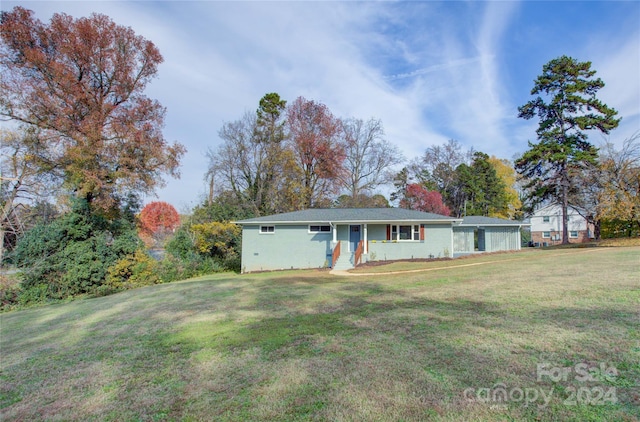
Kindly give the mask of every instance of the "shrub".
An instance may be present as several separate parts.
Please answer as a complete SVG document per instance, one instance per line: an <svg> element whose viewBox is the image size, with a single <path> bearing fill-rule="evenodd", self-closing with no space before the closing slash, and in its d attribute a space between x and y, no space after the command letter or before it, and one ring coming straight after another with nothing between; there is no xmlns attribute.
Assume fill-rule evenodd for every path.
<svg viewBox="0 0 640 422"><path fill-rule="evenodd" d="M0 310L8 310L13 308L17 304L19 300L20 288L20 281L16 278L4 275L0 275Z"/></svg>
<svg viewBox="0 0 640 422"><path fill-rule="evenodd" d="M231 255L237 254L237 248L240 243L241 229L236 225L229 222L211 222L193 225L191 229L194 235L194 245L199 253L208 256L226 259Z"/></svg>
<svg viewBox="0 0 640 422"><path fill-rule="evenodd" d="M120 220L110 222L103 218L92 214L86 203L77 201L70 213L64 215L50 223L37 226L27 232L17 245L13 253L16 265L22 269L23 279L20 301L25 303L50 299L60 299L81 294L92 293L104 283L108 268L121 258L136 251L141 245L133 225L130 221Z"/></svg>
<svg viewBox="0 0 640 422"><path fill-rule="evenodd" d="M166 249L169 255L162 261L161 278L165 282L202 275L209 273L230 270L240 272L240 252L241 232L239 227L232 223L218 222L210 222L208 223L196 224L190 227L185 225L179 228L173 238L167 242Z"/></svg>
<svg viewBox="0 0 640 422"><path fill-rule="evenodd" d="M134 254L128 255L115 262L112 266L108 268L105 285L115 290L122 290L160 283L161 281L157 273L159 264L144 251L139 248Z"/></svg>
<svg viewBox="0 0 640 422"><path fill-rule="evenodd" d="M181 226L174 235L167 243L165 250L174 257L183 260L187 260L193 258L194 254L196 253L193 238L187 226Z"/></svg>

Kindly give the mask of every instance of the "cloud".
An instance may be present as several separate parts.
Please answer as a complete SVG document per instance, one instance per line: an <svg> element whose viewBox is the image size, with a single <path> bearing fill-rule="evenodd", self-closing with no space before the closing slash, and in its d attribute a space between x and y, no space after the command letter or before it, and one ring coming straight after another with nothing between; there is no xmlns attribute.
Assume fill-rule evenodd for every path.
<svg viewBox="0 0 640 422"><path fill-rule="evenodd" d="M421 69L417 69L410 72L386 76L385 79L390 80L395 80L400 79L409 78L439 71L444 71L452 69L459 66L464 66L478 63L483 61L485 58L478 56L480 57L463 58L459 59L455 59L449 62L445 63L435 64Z"/></svg>
<svg viewBox="0 0 640 422"><path fill-rule="evenodd" d="M626 9L638 10L637 4L619 2L616 7L622 9L599 26L621 34L613 41L601 30L577 26L561 30L560 22L576 19L573 5L561 5L552 26L540 18L548 4L532 2L182 2L49 2L20 2L45 22L57 10L84 17L94 11L108 14L115 22L132 27L135 32L156 43L165 59L147 93L167 107L165 137L185 144L188 152L183 161L181 180L168 180L168 185L157 194L181 210L195 204L204 190L203 178L207 166L206 151L220 143L217 133L224 122L239 119L246 110L256 110L260 97L274 91L290 102L300 95L326 104L338 117L381 118L389 140L397 144L409 159L422 154L427 147L455 138L467 146L508 159L526 149L526 140L535 139L536 122L517 119L517 106L527 101L534 77L538 74L552 46L554 51L600 52L591 60L606 84L600 97L624 116L620 131L639 127L639 34L632 21L618 32L618 15L631 15ZM19 3L3 1L4 11ZM569 31L573 36L563 41ZM575 42L584 38L584 45Z"/></svg>
<svg viewBox="0 0 640 422"><path fill-rule="evenodd" d="M616 49L603 49L604 53L593 60L592 69L597 71L596 77L600 77L605 83L605 87L599 91L598 96L603 102L617 110L622 119L618 128L611 132L608 138L616 145L620 146L624 140L640 130L640 76L640 33L637 29L634 33L629 34L627 39L620 42L620 47Z"/></svg>

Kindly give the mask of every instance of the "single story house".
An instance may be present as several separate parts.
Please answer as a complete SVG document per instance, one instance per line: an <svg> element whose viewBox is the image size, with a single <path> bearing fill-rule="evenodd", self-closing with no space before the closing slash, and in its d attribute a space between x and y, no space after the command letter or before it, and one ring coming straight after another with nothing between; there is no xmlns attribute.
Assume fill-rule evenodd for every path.
<svg viewBox="0 0 640 422"><path fill-rule="evenodd" d="M381 260L451 257L482 251L520 250L520 228L524 223L480 217L467 217L463 219L399 208L335 209L310 209L237 221L242 227L242 272L283 269L318 268L350 269L363 262ZM474 246L478 238L478 249Z"/></svg>
<svg viewBox="0 0 640 422"><path fill-rule="evenodd" d="M454 252L456 256L464 255L476 252L491 252L519 250L522 244L521 235L521 228L529 224L519 221L479 216L468 216L463 218L462 222L453 226L454 242Z"/></svg>
<svg viewBox="0 0 640 422"><path fill-rule="evenodd" d="M547 246L561 243L563 226L562 221L562 209L560 205L552 204L538 208L530 217L531 231L531 238L534 245L541 246ZM582 213L576 208L569 206L568 211L568 229L569 241L572 243L580 243L587 242L594 238L594 231L593 224L588 223L582 211Z"/></svg>

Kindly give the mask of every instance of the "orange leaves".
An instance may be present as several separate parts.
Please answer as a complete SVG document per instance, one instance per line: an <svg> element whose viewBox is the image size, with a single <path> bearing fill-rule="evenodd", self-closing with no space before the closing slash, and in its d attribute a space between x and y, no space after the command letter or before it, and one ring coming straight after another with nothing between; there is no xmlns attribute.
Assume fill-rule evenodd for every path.
<svg viewBox="0 0 640 422"><path fill-rule="evenodd" d="M152 202L145 206L142 210L139 218L142 231L147 234L153 235L173 232L178 226L180 222L180 217L177 211L171 204L160 201Z"/></svg>
<svg viewBox="0 0 640 422"><path fill-rule="evenodd" d="M299 97L287 108L287 119L293 148L297 160L303 174L304 199L305 207L313 206L314 202L330 193L335 193L337 186L337 177L342 169L342 164L345 158L344 146L339 142L340 128L340 120L333 115L326 105Z"/></svg>
<svg viewBox="0 0 640 422"><path fill-rule="evenodd" d="M150 81L156 77L158 65L164 60L153 43L135 34L131 28L117 25L108 16L97 14L77 19L65 14L54 14L48 25L34 18L32 12L18 6L9 12L3 12L0 32L3 76L0 80L0 115L29 126L40 128L50 141L48 157L54 167L63 170L65 186L104 210L118 207L120 199L131 193L148 194L163 184L162 173L178 176L179 160L186 150L179 144L168 145L162 134L165 110L160 103L145 96L143 92Z"/></svg>

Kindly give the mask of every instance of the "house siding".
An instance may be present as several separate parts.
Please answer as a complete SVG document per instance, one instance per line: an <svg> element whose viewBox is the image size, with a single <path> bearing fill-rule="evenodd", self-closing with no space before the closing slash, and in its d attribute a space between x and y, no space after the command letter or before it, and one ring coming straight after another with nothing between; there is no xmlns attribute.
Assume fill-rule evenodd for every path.
<svg viewBox="0 0 640 422"><path fill-rule="evenodd" d="M243 225L242 272L285 269L324 268L332 266L332 253L336 244L341 244L341 254L337 262L336 268L344 268L354 264L355 239L366 242L360 262L388 260L441 258L474 253L475 232L480 250L494 251L499 250L515 250L520 248L520 227L522 223L480 216L472 216L459 219L404 209L312 209L242 220L236 223ZM309 233L309 225L330 225L330 232ZM396 230L394 239L389 239L392 233L391 226L412 226L410 237L405 230ZM359 232L349 230L351 226L359 226ZM261 225L269 227L261 234ZM400 241L399 236L408 238Z"/></svg>
<svg viewBox="0 0 640 422"><path fill-rule="evenodd" d="M519 250L521 246L519 227L487 227L485 230L485 251L488 252L506 251L513 250Z"/></svg>
<svg viewBox="0 0 640 422"><path fill-rule="evenodd" d="M394 260L416 258L425 258L452 257L452 247L451 224L424 224L424 229L425 239L417 241L399 241L395 242L386 240L386 225L373 225L369 226L369 235L368 252L367 261L375 261ZM370 235L373 231L374 236Z"/></svg>
<svg viewBox="0 0 640 422"><path fill-rule="evenodd" d="M309 233L307 224L302 225L275 225L274 234L261 234L259 225L248 225L243 227L242 242L242 272L299 268L318 268L330 266L332 247L332 233Z"/></svg>
<svg viewBox="0 0 640 422"><path fill-rule="evenodd" d="M477 229L478 239L478 252L493 252L515 250L521 250L520 226L508 227L497 227L487 226L485 227L454 227L454 253L462 255L475 252L475 232Z"/></svg>
<svg viewBox="0 0 640 422"><path fill-rule="evenodd" d="M538 210L530 217L531 227L531 236L533 244L544 245L560 244L562 241L562 232L563 228L562 221L562 209L558 206L548 206ZM591 228L584 217L581 216L577 211L570 207L568 210L568 231L578 231L578 238L569 238L569 243L579 243L588 242L592 233ZM550 237L543 237L544 232L549 232ZM549 221L544 221L545 216Z"/></svg>
<svg viewBox="0 0 640 422"><path fill-rule="evenodd" d="M472 227L455 227L453 235L454 235L454 253L471 253L475 251L474 228Z"/></svg>

